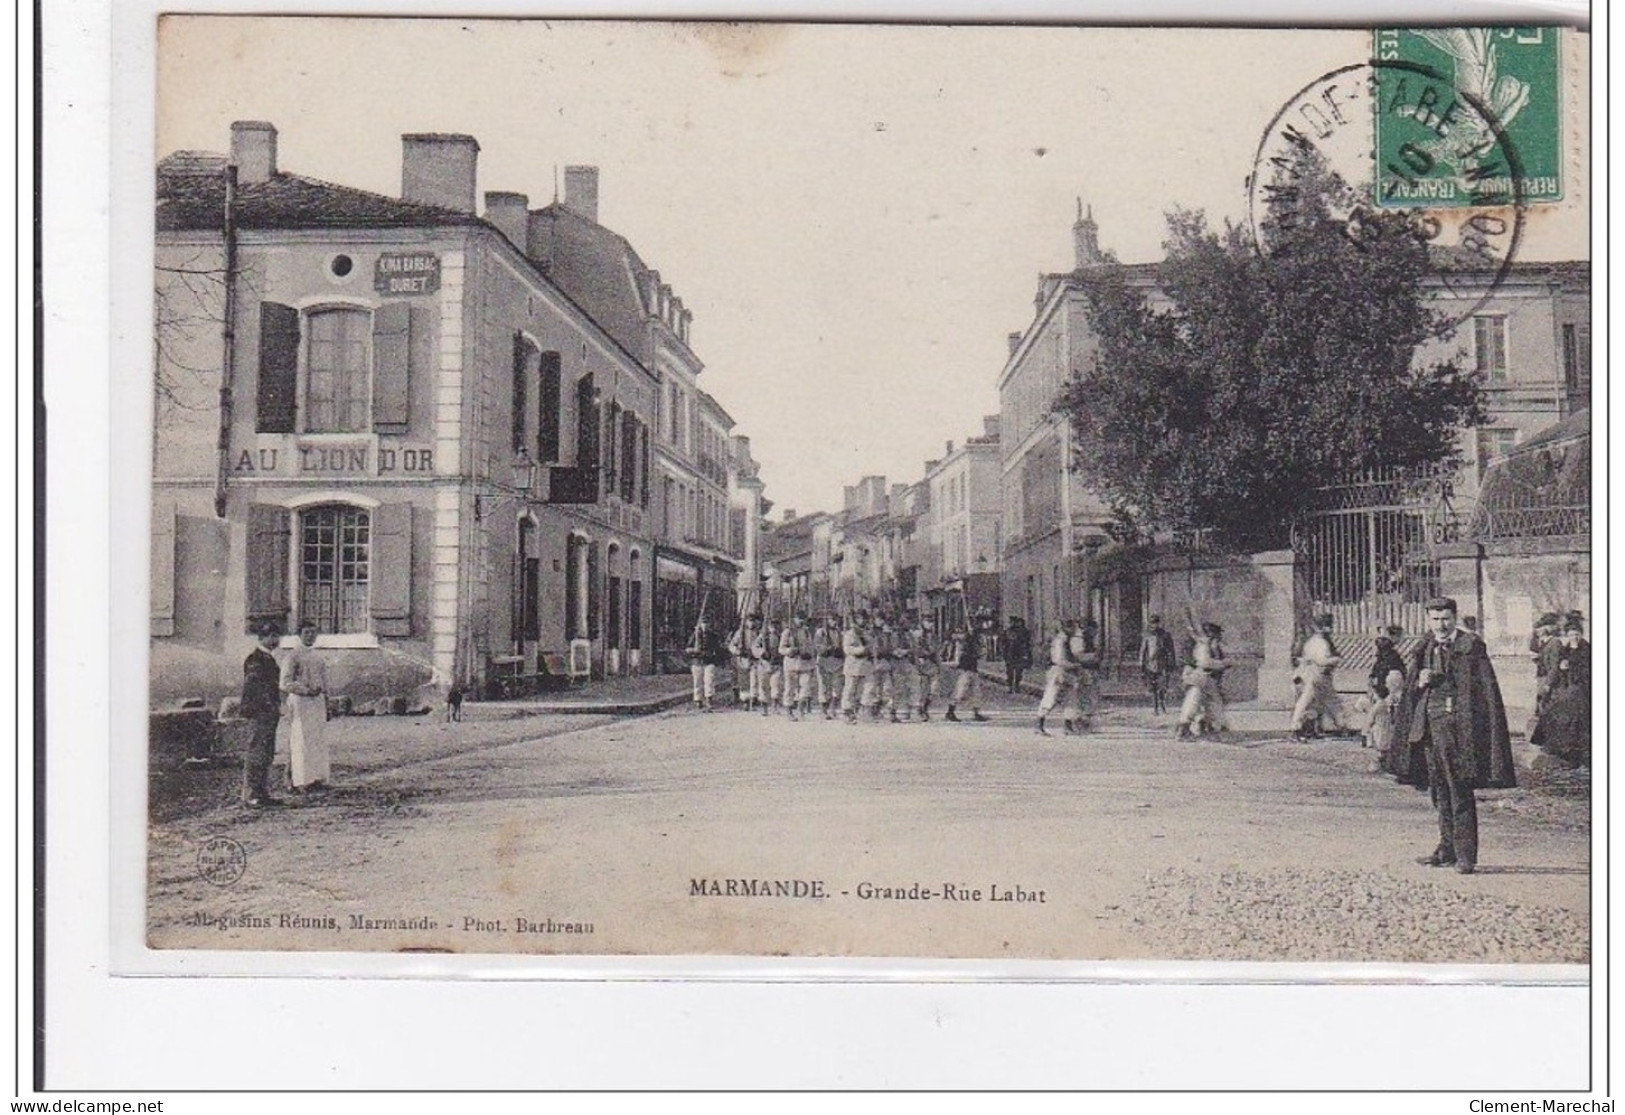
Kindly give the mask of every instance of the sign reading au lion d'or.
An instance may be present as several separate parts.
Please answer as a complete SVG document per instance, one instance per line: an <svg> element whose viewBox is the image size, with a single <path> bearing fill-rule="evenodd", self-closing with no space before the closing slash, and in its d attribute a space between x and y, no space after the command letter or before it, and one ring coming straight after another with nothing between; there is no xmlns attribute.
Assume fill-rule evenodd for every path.
<svg viewBox="0 0 1625 1115"><path fill-rule="evenodd" d="M1381 29L1375 33L1377 202L1385 206L1473 206L1552 202L1562 200L1558 28L1538 27Z"/></svg>

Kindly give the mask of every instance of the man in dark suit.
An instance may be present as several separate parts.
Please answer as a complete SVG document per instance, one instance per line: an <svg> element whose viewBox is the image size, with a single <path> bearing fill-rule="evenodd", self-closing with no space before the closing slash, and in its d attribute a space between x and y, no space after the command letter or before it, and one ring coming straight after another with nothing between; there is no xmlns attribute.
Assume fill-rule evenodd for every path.
<svg viewBox="0 0 1625 1115"><path fill-rule="evenodd" d="M1427 604L1428 637L1411 653L1405 676L1409 709L1407 743L1408 760L1398 772L1401 780L1419 785L1424 776L1438 814L1440 839L1435 851L1418 861L1428 866L1454 866L1459 873L1471 875L1477 866L1478 838L1475 790L1513 787L1516 781L1504 704L1484 642L1457 626L1458 609L1453 599L1440 597ZM1418 768L1425 758L1425 775Z"/></svg>
<svg viewBox="0 0 1625 1115"><path fill-rule="evenodd" d="M268 792L269 771L274 757L276 734L281 712L280 666L271 652L279 645L281 634L275 623L265 623L258 630L259 645L245 658L243 685L239 711L252 724L252 732L245 756L242 801L248 808L261 808L281 804Z"/></svg>

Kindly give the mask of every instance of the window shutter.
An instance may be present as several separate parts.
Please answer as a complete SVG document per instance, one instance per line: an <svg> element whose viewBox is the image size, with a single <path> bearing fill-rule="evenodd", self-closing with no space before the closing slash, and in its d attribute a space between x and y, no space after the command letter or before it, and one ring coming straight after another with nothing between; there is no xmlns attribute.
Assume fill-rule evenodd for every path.
<svg viewBox="0 0 1625 1115"><path fill-rule="evenodd" d="M261 302L260 307L260 343L256 409L256 431L264 433L290 433L295 431L300 320L298 311L292 307L271 302Z"/></svg>
<svg viewBox="0 0 1625 1115"><path fill-rule="evenodd" d="M561 460L562 374L560 354L554 350L541 353L537 431L537 462L543 464L557 463Z"/></svg>
<svg viewBox="0 0 1625 1115"><path fill-rule="evenodd" d="M526 369L526 358L527 346L522 336L515 334L513 341L512 374L511 440L513 450L516 454L527 445L527 417L528 399Z"/></svg>
<svg viewBox="0 0 1625 1115"><path fill-rule="evenodd" d="M152 507L150 565L150 635L154 637L172 636L175 632L176 507L173 500L156 498Z"/></svg>
<svg viewBox="0 0 1625 1115"><path fill-rule="evenodd" d="M629 410L622 414L621 449L622 469L620 495L625 502L631 503L636 495L636 467L638 455L638 445L637 440L639 423L636 415Z"/></svg>
<svg viewBox="0 0 1625 1115"><path fill-rule="evenodd" d="M600 407L595 401L594 378L589 373L577 382L577 449L576 468L591 472L596 478L600 463Z"/></svg>
<svg viewBox="0 0 1625 1115"><path fill-rule="evenodd" d="M618 444L619 426L621 410L618 402L612 400L608 405L604 426L605 430L604 441L604 476L606 493L614 492L617 486Z"/></svg>
<svg viewBox="0 0 1625 1115"><path fill-rule="evenodd" d="M247 548L247 616L250 626L266 621L286 625L290 606L288 576L290 557L291 514L286 508L274 505L252 504L249 509Z"/></svg>
<svg viewBox="0 0 1625 1115"><path fill-rule="evenodd" d="M412 632L412 536L413 506L409 503L384 504L372 513L370 587L371 605L374 633L383 636L410 636Z"/></svg>
<svg viewBox="0 0 1625 1115"><path fill-rule="evenodd" d="M373 426L380 432L405 433L410 420L410 394L413 375L412 358L416 347L412 342L412 308L409 302L384 303L373 315L373 351L374 363L373 402Z"/></svg>
<svg viewBox="0 0 1625 1115"><path fill-rule="evenodd" d="M640 422L639 429L640 451L641 449L640 503L642 507L647 508L650 502L650 445L649 426Z"/></svg>
<svg viewBox="0 0 1625 1115"><path fill-rule="evenodd" d="M577 564L582 558L580 548L583 544L576 536L570 536L566 543L565 612L565 636L568 641L581 637L578 625L579 594Z"/></svg>
<svg viewBox="0 0 1625 1115"><path fill-rule="evenodd" d="M600 598L602 590L599 580L599 544L595 542L587 543L587 576L588 588L587 611L588 638L595 639L599 637L600 629Z"/></svg>

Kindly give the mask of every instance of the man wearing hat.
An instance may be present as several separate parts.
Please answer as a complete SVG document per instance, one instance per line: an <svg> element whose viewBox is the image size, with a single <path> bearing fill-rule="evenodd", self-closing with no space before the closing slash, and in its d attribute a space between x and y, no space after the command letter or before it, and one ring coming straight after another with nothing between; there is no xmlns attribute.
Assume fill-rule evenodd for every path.
<svg viewBox="0 0 1625 1115"><path fill-rule="evenodd" d="M282 804L269 793L269 773L274 758L276 738L283 700L280 685L281 668L273 654L280 644L281 627L269 620L257 627L258 644L245 660L239 714L252 725L244 761L241 801L244 806L255 809Z"/></svg>
<svg viewBox="0 0 1625 1115"><path fill-rule="evenodd" d="M1316 620L1316 629L1305 642L1299 658L1298 670L1302 684L1292 716L1293 737L1303 742L1320 737L1322 718L1330 718L1337 734L1348 734L1334 682L1335 669L1342 659L1332 640L1333 615L1321 613Z"/></svg>
<svg viewBox="0 0 1625 1115"><path fill-rule="evenodd" d="M1165 713L1167 706L1167 691L1170 679L1177 668L1177 655L1172 635L1162 624L1162 615L1154 614L1149 617L1149 624L1143 634L1139 655L1140 668L1153 700L1153 710L1155 714Z"/></svg>
<svg viewBox="0 0 1625 1115"><path fill-rule="evenodd" d="M1429 866L1453 866L1461 874L1473 874L1479 854L1475 790L1514 787L1516 778L1504 705L1485 643L1458 628L1458 609L1455 600L1440 596L1426 605L1429 634L1409 656L1406 675L1406 707L1399 722L1408 727L1403 744L1395 747L1398 760L1391 768L1402 782L1430 789L1438 816L1440 839L1434 851L1418 861Z"/></svg>

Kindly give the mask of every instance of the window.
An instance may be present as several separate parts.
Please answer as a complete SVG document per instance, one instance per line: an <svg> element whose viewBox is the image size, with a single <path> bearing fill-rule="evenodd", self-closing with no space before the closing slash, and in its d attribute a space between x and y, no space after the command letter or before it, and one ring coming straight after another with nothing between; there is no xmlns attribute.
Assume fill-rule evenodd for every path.
<svg viewBox="0 0 1625 1115"><path fill-rule="evenodd" d="M369 421L369 393L368 343L371 331L371 313L351 308L332 308L309 313L307 322L309 332L306 371L304 429L313 432L355 432L367 429Z"/></svg>
<svg viewBox="0 0 1625 1115"><path fill-rule="evenodd" d="M370 518L366 510L344 506L321 506L305 510L300 517L299 550L299 623L314 622L319 633L353 633L367 631L368 612Z"/></svg>
<svg viewBox="0 0 1625 1115"><path fill-rule="evenodd" d="M515 335L513 347L511 428L512 449L516 454L527 447L529 436L527 428L531 357L534 351L522 336Z"/></svg>
<svg viewBox="0 0 1625 1115"><path fill-rule="evenodd" d="M1591 341L1589 324L1563 324L1562 329L1563 357L1565 384L1568 389L1574 391L1588 391L1590 386Z"/></svg>
<svg viewBox="0 0 1625 1115"><path fill-rule="evenodd" d="M1478 315L1474 317L1474 335L1475 367L1479 374L1492 381L1506 381L1508 372L1507 361L1507 320L1505 315Z"/></svg>
<svg viewBox="0 0 1625 1115"><path fill-rule="evenodd" d="M1477 431L1477 459L1480 478L1489 463L1493 460L1508 453L1516 445L1517 431L1511 428L1482 428Z"/></svg>

